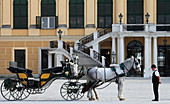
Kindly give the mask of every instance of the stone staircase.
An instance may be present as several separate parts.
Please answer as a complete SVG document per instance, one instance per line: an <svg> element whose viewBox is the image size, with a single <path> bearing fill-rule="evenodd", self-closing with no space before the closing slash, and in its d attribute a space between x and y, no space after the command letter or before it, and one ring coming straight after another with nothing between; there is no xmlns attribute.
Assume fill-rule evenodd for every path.
<svg viewBox="0 0 170 104"><path fill-rule="evenodd" d="M108 63L105 59L105 57L100 55L101 54L96 51L98 50L95 50L89 47L93 46L91 45L100 39L108 39L106 38L110 37L110 32L111 34L112 30L111 28L104 28L106 29L101 29L91 34L86 36L79 40L75 42L74 47L74 53L79 56L79 64L80 66L84 65L89 67L100 66L105 67Z"/></svg>
<svg viewBox="0 0 170 104"><path fill-rule="evenodd" d="M55 51L59 51L57 53L64 55L65 56L70 59L74 60L75 55L79 57L78 59L78 63L79 67L85 66L90 67L98 66L99 67L105 67L108 62L106 61L104 56L102 56L95 50L91 48L92 44L97 40L101 38L104 39L107 35L107 39L112 30L111 28L104 28L106 29L101 29L91 34L86 36L79 40L74 43L74 48L69 45L65 42L61 40L55 41L51 41L50 44L50 48L49 53L56 53ZM60 59L56 59L60 61L62 60Z"/></svg>

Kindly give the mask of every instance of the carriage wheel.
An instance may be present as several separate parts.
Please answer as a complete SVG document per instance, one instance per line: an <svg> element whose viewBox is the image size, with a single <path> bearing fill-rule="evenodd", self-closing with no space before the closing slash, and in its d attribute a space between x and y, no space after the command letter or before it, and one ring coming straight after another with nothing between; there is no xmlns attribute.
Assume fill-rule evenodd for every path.
<svg viewBox="0 0 170 104"><path fill-rule="evenodd" d="M11 85L10 84L5 82L5 79L1 85L1 93L3 97L7 100L14 101L14 100L18 100L22 94L22 90L18 91L17 92L16 86L11 87ZM17 83L16 84L17 86Z"/></svg>
<svg viewBox="0 0 170 104"><path fill-rule="evenodd" d="M20 95L19 100L23 100L27 98L30 94L27 89L23 88L23 92L21 96Z"/></svg>
<svg viewBox="0 0 170 104"><path fill-rule="evenodd" d="M81 85L79 82L67 82L65 83L61 86L60 93L62 97L66 100L76 100L81 99L84 95L85 94L81 93L81 87L80 89Z"/></svg>
<svg viewBox="0 0 170 104"><path fill-rule="evenodd" d="M77 93L77 97L76 100L77 100L81 99L84 95L84 93L81 93L81 92L83 88L83 87L80 82L75 83L79 86L77 86L79 89Z"/></svg>
<svg viewBox="0 0 170 104"><path fill-rule="evenodd" d="M14 98L17 94L18 96L17 95L16 100L23 100L27 98L30 94L26 88L25 90L25 88L20 81L17 81L16 88L15 92L13 92Z"/></svg>

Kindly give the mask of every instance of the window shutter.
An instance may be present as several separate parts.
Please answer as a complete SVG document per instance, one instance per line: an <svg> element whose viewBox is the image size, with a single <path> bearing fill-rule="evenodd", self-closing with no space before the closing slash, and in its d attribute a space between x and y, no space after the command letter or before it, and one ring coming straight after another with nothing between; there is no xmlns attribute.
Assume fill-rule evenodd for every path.
<svg viewBox="0 0 170 104"><path fill-rule="evenodd" d="M58 16L56 16L55 19L55 28L58 28Z"/></svg>
<svg viewBox="0 0 170 104"><path fill-rule="evenodd" d="M36 16L36 28L41 29L41 17L40 16Z"/></svg>

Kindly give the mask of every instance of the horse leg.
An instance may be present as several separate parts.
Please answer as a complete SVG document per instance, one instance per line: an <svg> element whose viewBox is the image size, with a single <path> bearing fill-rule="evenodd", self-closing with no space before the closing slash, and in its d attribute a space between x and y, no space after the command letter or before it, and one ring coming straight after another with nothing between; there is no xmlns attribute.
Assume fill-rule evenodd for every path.
<svg viewBox="0 0 170 104"><path fill-rule="evenodd" d="M123 89L123 79L121 78L119 78L118 83L118 97L120 101L126 100L125 99L125 97L124 99L122 91Z"/></svg>
<svg viewBox="0 0 170 104"><path fill-rule="evenodd" d="M94 87L93 90L95 94L97 100L99 100L98 94L97 93Z"/></svg>
<svg viewBox="0 0 170 104"><path fill-rule="evenodd" d="M93 98L93 94L92 89L94 91L97 101L99 99L96 91L95 92L95 88L96 84L100 81L94 80L96 81L91 82L88 84L90 88L89 87L88 96L89 100L95 100L95 98Z"/></svg>
<svg viewBox="0 0 170 104"><path fill-rule="evenodd" d="M92 88L91 87L88 91L87 97L88 97L90 101L95 100L95 98L93 98Z"/></svg>

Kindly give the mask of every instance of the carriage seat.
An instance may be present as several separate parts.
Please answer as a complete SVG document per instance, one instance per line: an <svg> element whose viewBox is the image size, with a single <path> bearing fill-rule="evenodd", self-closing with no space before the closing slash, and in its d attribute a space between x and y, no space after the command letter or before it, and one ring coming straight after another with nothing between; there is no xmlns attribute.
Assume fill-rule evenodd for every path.
<svg viewBox="0 0 170 104"><path fill-rule="evenodd" d="M53 72L54 73L58 73L63 71L63 67L51 67L53 68L48 68L42 69L43 74L44 73L48 73Z"/></svg>
<svg viewBox="0 0 170 104"><path fill-rule="evenodd" d="M33 77L32 72L33 71L29 69L25 69L20 67L11 67L11 65L8 69L10 72L15 73L27 73L29 77Z"/></svg>

